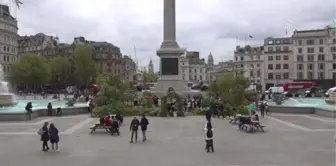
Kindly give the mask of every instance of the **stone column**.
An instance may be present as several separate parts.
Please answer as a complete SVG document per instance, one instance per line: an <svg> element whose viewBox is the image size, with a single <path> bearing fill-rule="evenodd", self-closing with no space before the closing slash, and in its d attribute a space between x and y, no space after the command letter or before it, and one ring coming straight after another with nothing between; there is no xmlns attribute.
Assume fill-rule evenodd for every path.
<svg viewBox="0 0 336 166"><path fill-rule="evenodd" d="M175 0L164 0L164 26L164 33L163 40L166 41L176 41L176 20L175 11L176 13L175 4Z"/></svg>

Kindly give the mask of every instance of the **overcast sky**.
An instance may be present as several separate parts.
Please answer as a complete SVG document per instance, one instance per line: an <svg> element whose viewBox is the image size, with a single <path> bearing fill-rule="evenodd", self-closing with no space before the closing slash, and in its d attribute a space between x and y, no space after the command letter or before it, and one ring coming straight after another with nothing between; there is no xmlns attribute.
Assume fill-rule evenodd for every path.
<svg viewBox="0 0 336 166"><path fill-rule="evenodd" d="M216 62L232 59L234 49L237 43L236 37L238 36L240 45L245 45L244 36L251 35L255 38L248 41L251 45L262 44L263 39L270 36L275 37L287 36L285 28L289 29L289 34L294 30L323 28L335 20L336 8L335 0L238 0L176 0L177 24L177 39L180 46L192 51L201 51L201 57L206 58L211 51ZM137 59L140 66L147 65L151 57L157 70L158 59L156 52L162 42L163 0L22 0L23 4L17 15L19 22L19 35L29 35L42 32L51 35L56 35L60 37L61 42L71 42L75 36L83 36L89 40L110 42L120 47L123 54L134 55L133 46L137 48Z"/></svg>

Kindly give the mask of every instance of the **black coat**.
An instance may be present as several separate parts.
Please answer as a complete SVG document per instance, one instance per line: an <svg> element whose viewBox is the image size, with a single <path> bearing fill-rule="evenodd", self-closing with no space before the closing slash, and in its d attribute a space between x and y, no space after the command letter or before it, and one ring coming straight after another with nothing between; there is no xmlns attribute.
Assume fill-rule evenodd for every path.
<svg viewBox="0 0 336 166"><path fill-rule="evenodd" d="M41 135L41 141L49 141L50 137L49 136L49 131L48 127L44 126L42 127L42 131L43 133Z"/></svg>
<svg viewBox="0 0 336 166"><path fill-rule="evenodd" d="M147 118L142 118L140 122L141 128L143 130L147 130L147 126L149 123Z"/></svg>
<svg viewBox="0 0 336 166"><path fill-rule="evenodd" d="M59 132L57 128L56 127L54 128L49 129L50 136L50 140L54 142L59 142Z"/></svg>
<svg viewBox="0 0 336 166"><path fill-rule="evenodd" d="M138 130L139 124L140 126L140 121L137 119L133 119L131 122L130 126L130 130Z"/></svg>

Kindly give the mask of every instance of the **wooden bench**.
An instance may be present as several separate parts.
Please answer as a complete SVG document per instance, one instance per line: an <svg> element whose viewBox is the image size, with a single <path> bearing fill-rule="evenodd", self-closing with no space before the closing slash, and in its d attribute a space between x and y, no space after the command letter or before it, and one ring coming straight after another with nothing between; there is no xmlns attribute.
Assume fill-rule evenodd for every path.
<svg viewBox="0 0 336 166"><path fill-rule="evenodd" d="M110 132L110 126L105 126L104 124L96 123L94 125L90 127L91 131L90 134L91 134L97 130L98 129L103 129L107 131L108 132Z"/></svg>

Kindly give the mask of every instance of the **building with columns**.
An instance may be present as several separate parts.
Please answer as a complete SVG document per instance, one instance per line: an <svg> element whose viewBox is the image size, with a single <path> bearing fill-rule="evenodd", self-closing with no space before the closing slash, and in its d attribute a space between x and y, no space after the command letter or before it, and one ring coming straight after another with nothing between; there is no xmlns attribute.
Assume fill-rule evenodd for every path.
<svg viewBox="0 0 336 166"><path fill-rule="evenodd" d="M17 20L11 15L10 11L9 6L0 4L1 11L0 16L0 62L4 76L0 76L2 77L6 77L11 71L11 65L17 62L19 57L18 56L18 29ZM0 78L3 79L7 79L5 78Z"/></svg>

